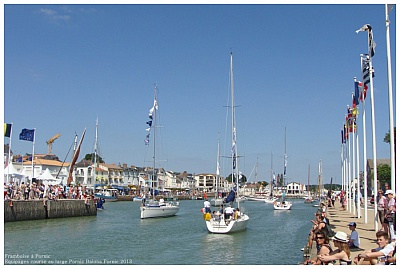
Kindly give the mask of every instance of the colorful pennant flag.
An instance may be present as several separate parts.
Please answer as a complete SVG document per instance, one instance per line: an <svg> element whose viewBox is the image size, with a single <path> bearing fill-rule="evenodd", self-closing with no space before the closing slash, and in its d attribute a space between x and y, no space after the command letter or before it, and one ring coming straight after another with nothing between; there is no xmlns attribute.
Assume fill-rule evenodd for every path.
<svg viewBox="0 0 400 269"><path fill-rule="evenodd" d="M34 141L35 129L22 129L21 134L20 132L19 138L20 140L24 140L33 142Z"/></svg>

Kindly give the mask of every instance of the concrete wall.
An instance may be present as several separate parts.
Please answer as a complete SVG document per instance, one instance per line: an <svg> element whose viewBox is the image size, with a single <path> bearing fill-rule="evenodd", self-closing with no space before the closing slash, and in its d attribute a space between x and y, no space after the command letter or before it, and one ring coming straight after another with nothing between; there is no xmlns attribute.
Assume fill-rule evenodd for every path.
<svg viewBox="0 0 400 269"><path fill-rule="evenodd" d="M94 203L91 199L90 204L86 205L83 200L61 199L57 201L46 201L46 206L44 205L42 200L13 201L11 207L9 201L4 201L4 221L7 222L27 220L47 219L54 218L74 217L81 216L86 216L97 215L97 211Z"/></svg>

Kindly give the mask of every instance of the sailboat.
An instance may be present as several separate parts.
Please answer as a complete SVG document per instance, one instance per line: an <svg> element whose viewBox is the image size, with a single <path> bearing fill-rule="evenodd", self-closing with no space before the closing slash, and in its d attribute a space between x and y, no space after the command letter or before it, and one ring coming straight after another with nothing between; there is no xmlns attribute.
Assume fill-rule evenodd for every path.
<svg viewBox="0 0 400 269"><path fill-rule="evenodd" d="M153 128L153 164L152 171L150 176L151 182L151 192L152 198L147 201L144 198L140 207L141 219L152 218L165 217L169 217L174 216L178 213L179 209L179 202L175 199L169 199L165 201L162 197L158 200L155 199L156 193L156 189L158 186L158 179L155 165L156 161L156 134L155 129L157 126L157 114L158 110L157 93L157 88L155 85L154 90L154 101L153 106L150 110L149 115L150 120L146 122L150 127L146 129L148 133L146 137L145 143L147 146L149 142L150 132L151 128Z"/></svg>
<svg viewBox="0 0 400 269"><path fill-rule="evenodd" d="M249 220L249 216L244 212L240 208L240 200L236 200L237 205L236 209L232 215L224 214L216 215L211 218L204 218L205 220L208 231L212 233L226 234L241 231L247 229L247 224ZM237 162L237 155L236 134L235 111L234 95L233 66L233 55L231 52L230 57L230 81L231 103L232 145L231 155L232 159L232 182L236 179L236 188L239 192L239 174ZM232 204L235 200L235 190L233 189L230 193L226 199L226 202Z"/></svg>
<svg viewBox="0 0 400 269"><path fill-rule="evenodd" d="M292 203L289 201L285 200L285 197L286 195L284 191L280 200L281 201L275 201L274 204L274 209L277 210L290 210L292 206ZM286 182L285 183L286 176L287 158L286 151L286 127L285 127L284 146L284 172L283 176L284 180L284 185Z"/></svg>
<svg viewBox="0 0 400 269"><path fill-rule="evenodd" d="M315 204L314 203L314 207L319 207L321 202L322 202L322 197L321 192L323 192L323 185L322 180L323 182L322 175L322 163L323 162L319 161L318 170L318 178L317 195L318 199L316 201L319 203ZM321 187L322 184L322 189Z"/></svg>
<svg viewBox="0 0 400 269"><path fill-rule="evenodd" d="M306 197L303 198L305 199L304 202L307 203L313 203L313 199L310 194L310 188L309 190L310 186L310 166L309 164L308 171L308 178L307 193L308 193Z"/></svg>
<svg viewBox="0 0 400 269"><path fill-rule="evenodd" d="M220 147L219 140L218 138L218 142L217 159L217 164L216 177L215 196L216 197L212 198L210 202L212 206L219 207L224 204L224 199L221 197L219 197L218 188L219 188L220 170L220 166L219 162L220 154Z"/></svg>
<svg viewBox="0 0 400 269"><path fill-rule="evenodd" d="M273 173L273 162L272 153L271 155L271 172L270 189L270 194L265 200L265 202L271 204L273 203L278 199L273 196L273 184L275 183L273 183L275 179L275 173Z"/></svg>

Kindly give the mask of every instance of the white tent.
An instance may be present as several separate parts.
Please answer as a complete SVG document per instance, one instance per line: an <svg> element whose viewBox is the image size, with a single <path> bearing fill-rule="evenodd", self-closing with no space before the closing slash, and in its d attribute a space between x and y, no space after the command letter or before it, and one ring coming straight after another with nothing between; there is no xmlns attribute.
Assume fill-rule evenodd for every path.
<svg viewBox="0 0 400 269"><path fill-rule="evenodd" d="M13 178L17 178L19 180L23 178L25 176L21 173L23 172L18 171L12 163L11 161L4 169L4 178L7 179L11 179L8 181L14 181Z"/></svg>
<svg viewBox="0 0 400 269"><path fill-rule="evenodd" d="M57 179L52 175L51 174L48 168L46 168L46 169L42 174L37 177L38 180L42 180L43 183L46 184L54 185L59 184L61 183L61 179Z"/></svg>

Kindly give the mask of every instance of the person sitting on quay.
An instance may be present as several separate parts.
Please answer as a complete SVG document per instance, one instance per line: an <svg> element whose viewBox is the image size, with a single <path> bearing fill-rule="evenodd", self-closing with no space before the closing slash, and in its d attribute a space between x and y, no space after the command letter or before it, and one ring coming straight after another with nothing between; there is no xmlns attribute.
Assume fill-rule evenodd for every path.
<svg viewBox="0 0 400 269"><path fill-rule="evenodd" d="M322 216L318 211L315 215L315 221L313 220L310 221L313 223L313 226L310 231L309 235L308 242L307 246L311 248L313 240L315 240L315 235L316 231L325 230L326 230L326 223L323 221Z"/></svg>
<svg viewBox="0 0 400 269"><path fill-rule="evenodd" d="M374 249L364 251L356 257L354 258L354 262L355 264L366 265L370 264L374 265L379 264L384 264L384 262L386 262L387 257L392 255L394 251L394 244L396 243L389 244L389 240L388 233L387 233L383 231L378 231L376 234L376 241L378 245L378 247Z"/></svg>
<svg viewBox="0 0 400 269"><path fill-rule="evenodd" d="M351 265L352 262L350 254L350 250L348 244L347 234L344 232L338 231L333 238L334 246L338 248L337 249L333 251L328 255L319 255L318 258L325 264L330 264L331 263L343 265Z"/></svg>
<svg viewBox="0 0 400 269"><path fill-rule="evenodd" d="M332 251L332 249L329 243L329 238L327 233L323 230L316 230L315 233L316 246L317 250L317 255L311 259L305 261L304 264L311 265L309 264L316 265L321 265L325 264L318 258L322 256L329 255Z"/></svg>
<svg viewBox="0 0 400 269"><path fill-rule="evenodd" d="M348 226L351 232L351 235L350 233L348 244L350 248L359 248L360 246L360 239L357 231L356 230L356 223L354 222L350 222Z"/></svg>

